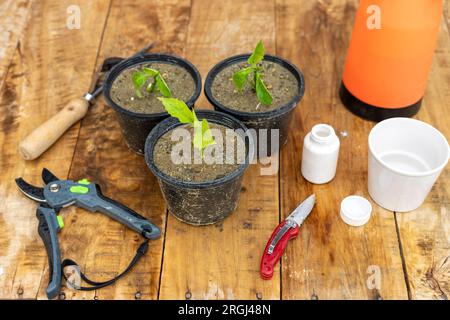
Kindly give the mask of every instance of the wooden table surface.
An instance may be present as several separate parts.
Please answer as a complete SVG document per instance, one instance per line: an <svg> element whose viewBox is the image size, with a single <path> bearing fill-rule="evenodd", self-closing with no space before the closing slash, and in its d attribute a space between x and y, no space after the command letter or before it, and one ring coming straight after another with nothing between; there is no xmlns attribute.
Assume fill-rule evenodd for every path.
<svg viewBox="0 0 450 320"><path fill-rule="evenodd" d="M386 211L375 205L370 223L358 229L344 225L339 216L339 203L346 195L357 194L367 196L367 136L374 124L353 116L342 105L338 97L338 89L357 4L357 0L281 0L259 1L189 0L49 0L45 1L3 0L0 4L0 169L0 298L44 299L48 275L47 256L37 232L36 204L19 193L13 179L22 175L33 184L40 184L41 169L46 166L62 178L78 179L86 177L101 184L105 193L133 208L161 227L163 237L151 243L149 253L130 274L113 286L93 292L79 292L63 287L61 298L70 299L415 299L448 299L450 291L450 167L445 170L422 207L414 212L403 214ZM19 157L16 146L24 136L74 98L83 94L89 87L94 70L109 56L128 56L152 40L157 42L154 52L170 52L188 59L198 67L204 79L209 69L218 61L231 55L250 51L261 38L268 52L288 59L301 68L306 78L306 93L297 110L288 143L281 152L279 174L261 177L258 165L252 165L245 176L238 210L222 223L206 227L194 227L181 223L167 212L157 182L145 165L144 159L127 149L111 109L99 98L81 123L75 125L47 152L38 160L26 162ZM59 237L63 257L75 259L90 277L101 280L115 276L127 266L141 240L135 233L101 215L71 207L63 210L65 227ZM450 6L447 0L437 48L422 109L416 117L433 125L450 138ZM299 172L303 137L315 123L330 123L341 135L341 151L337 177L328 185L312 185L304 180ZM302 227L299 238L290 243L271 281L260 280L259 263L262 250L274 227L301 201L314 192L318 199L315 209ZM81 10L81 29L69 29L66 25L69 5L78 5ZM202 94L197 104L198 108L212 108Z"/></svg>

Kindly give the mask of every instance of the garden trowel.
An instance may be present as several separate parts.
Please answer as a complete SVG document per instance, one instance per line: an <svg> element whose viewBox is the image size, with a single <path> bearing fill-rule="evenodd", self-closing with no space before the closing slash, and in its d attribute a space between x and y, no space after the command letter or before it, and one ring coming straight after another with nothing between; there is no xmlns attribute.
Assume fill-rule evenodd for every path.
<svg viewBox="0 0 450 320"><path fill-rule="evenodd" d="M35 129L19 143L19 154L26 160L32 160L37 158L58 140L70 127L81 119L86 115L89 106L93 101L103 90L103 81L105 73L109 72L115 65L124 60L124 58L115 57L111 57L105 59L100 69L94 75L90 90L82 97L71 100L65 107L52 117ZM149 51L154 45L153 41L131 57L134 57Z"/></svg>

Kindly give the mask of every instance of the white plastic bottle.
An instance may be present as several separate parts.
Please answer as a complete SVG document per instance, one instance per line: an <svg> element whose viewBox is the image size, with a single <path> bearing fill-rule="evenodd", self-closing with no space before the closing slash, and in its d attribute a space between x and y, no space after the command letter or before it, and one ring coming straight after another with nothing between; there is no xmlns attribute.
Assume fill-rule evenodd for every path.
<svg viewBox="0 0 450 320"><path fill-rule="evenodd" d="M325 124L316 124L306 136L304 141L302 157L301 170L303 177L310 182L316 184L323 184L332 180L336 173L340 144L339 139L335 133L334 129L329 125Z"/></svg>

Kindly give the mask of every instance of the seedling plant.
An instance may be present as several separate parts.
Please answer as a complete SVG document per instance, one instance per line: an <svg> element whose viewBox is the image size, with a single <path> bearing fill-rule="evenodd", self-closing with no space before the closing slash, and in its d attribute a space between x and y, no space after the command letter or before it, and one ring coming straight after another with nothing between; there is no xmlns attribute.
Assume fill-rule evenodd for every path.
<svg viewBox="0 0 450 320"><path fill-rule="evenodd" d="M208 121L204 118L201 122L197 117L194 109L190 110L184 101L174 98L158 98L162 103L166 111L172 116L178 119L180 123L189 124L194 128L194 136L193 143L194 147L198 149L203 159L204 149L210 145L214 145L215 141L210 130Z"/></svg>
<svg viewBox="0 0 450 320"><path fill-rule="evenodd" d="M251 84L256 93L258 99L262 104L267 105L272 104L273 99L271 94L267 88L264 82L263 77L263 72L262 68L258 64L264 59L265 49L261 40L256 46L253 52L248 59L247 62L249 66L241 69L233 74L233 82L237 90L242 91L245 84L249 81L249 77L252 76L252 82Z"/></svg>
<svg viewBox="0 0 450 320"><path fill-rule="evenodd" d="M132 78L133 83L137 97L141 99L143 98L142 90L145 85L146 92L152 92L159 91L163 97L167 98L171 98L172 94L168 86L160 72L160 71L154 69L148 68L144 68L140 70L133 73ZM151 78L154 80L150 82L148 80Z"/></svg>

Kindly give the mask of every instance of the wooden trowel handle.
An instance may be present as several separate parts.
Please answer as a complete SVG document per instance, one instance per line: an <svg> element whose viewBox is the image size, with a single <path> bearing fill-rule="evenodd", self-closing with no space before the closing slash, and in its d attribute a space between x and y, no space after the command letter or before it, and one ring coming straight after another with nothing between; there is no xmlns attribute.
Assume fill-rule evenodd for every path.
<svg viewBox="0 0 450 320"><path fill-rule="evenodd" d="M67 129L86 115L88 108L89 102L81 97L76 99L72 100L60 111L51 118L34 130L23 140L19 143L19 152L25 160L32 160L38 157L57 141Z"/></svg>

